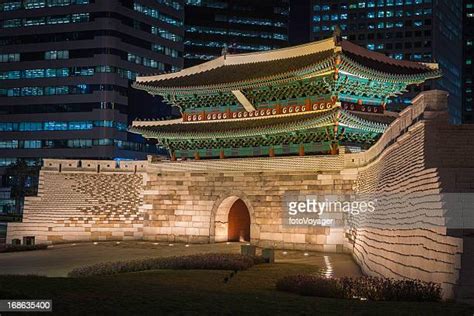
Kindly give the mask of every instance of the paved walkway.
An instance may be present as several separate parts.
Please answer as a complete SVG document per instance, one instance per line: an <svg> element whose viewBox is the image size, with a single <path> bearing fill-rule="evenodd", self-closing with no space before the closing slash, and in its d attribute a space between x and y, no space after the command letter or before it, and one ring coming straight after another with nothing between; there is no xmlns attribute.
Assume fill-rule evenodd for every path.
<svg viewBox="0 0 474 316"><path fill-rule="evenodd" d="M239 253L241 244L237 243L195 244L174 244L162 243L156 244L152 242L122 242L118 245L114 242L100 242L96 244L90 243L84 243L57 245L46 250L9 253L0 253L0 274L30 274L54 277L63 277L74 268L102 262L135 259L151 257L163 257L201 253L218 252L226 252ZM290 251L277 250L276 255L276 262L283 262L314 265L318 266L321 275L334 276L355 276L360 275L360 270L349 255L311 252Z"/></svg>

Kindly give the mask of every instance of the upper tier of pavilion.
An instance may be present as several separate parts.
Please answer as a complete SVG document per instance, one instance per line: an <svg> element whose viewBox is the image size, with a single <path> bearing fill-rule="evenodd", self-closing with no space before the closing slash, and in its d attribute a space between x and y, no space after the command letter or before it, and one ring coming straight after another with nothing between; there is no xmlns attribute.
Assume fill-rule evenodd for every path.
<svg viewBox="0 0 474 316"><path fill-rule="evenodd" d="M437 64L416 62L392 59L383 54L367 50L348 41L340 41L335 37L319 41L292 47L263 52L240 54L225 54L211 61L173 73L150 76L138 77L134 87L156 95L160 95L171 104L180 107L183 113L191 113L225 107L232 109L240 107L253 110L257 107L283 101L289 102L309 98L313 101L335 98L342 102L375 106L384 106L389 98L403 93L408 85L420 84L427 80L439 77L440 73Z"/></svg>

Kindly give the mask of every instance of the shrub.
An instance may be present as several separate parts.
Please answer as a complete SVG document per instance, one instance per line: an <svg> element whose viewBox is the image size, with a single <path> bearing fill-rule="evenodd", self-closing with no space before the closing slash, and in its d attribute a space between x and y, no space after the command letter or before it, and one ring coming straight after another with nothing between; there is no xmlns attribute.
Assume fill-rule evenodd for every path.
<svg viewBox="0 0 474 316"><path fill-rule="evenodd" d="M372 300L406 301L439 301L441 298L441 288L439 284L431 282L424 282L420 280L398 280L387 278L371 277L366 276L358 278L344 278L338 279L341 285L347 298L362 297Z"/></svg>
<svg viewBox="0 0 474 316"><path fill-rule="evenodd" d="M219 270L245 270L256 264L263 263L263 258L258 257L246 256L238 254L223 254L211 253L209 254L203 254L180 256L157 258L140 259L128 261L122 261L102 263L77 268L73 270L67 275L71 277L81 277L111 275L119 273L132 272L160 269L196 269Z"/></svg>
<svg viewBox="0 0 474 316"><path fill-rule="evenodd" d="M306 296L331 297L334 298L342 298L343 296L342 288L341 288L336 279L330 279L312 275L297 275L293 276L288 276L278 280L276 284L277 290L281 291L285 291L295 293Z"/></svg>
<svg viewBox="0 0 474 316"><path fill-rule="evenodd" d="M35 245L7 245L4 247L0 248L0 252L11 252L26 251L39 250L43 250L47 249L48 246L45 244L39 244Z"/></svg>
<svg viewBox="0 0 474 316"><path fill-rule="evenodd" d="M351 278L345 277L338 279L328 279L317 276L307 275L286 276L276 282L277 290L295 293L302 295L323 297L344 298L350 299L355 298L364 298L377 301L437 301L441 300L441 289L440 285L432 282L425 282L418 280L397 280L388 278L368 277Z"/></svg>

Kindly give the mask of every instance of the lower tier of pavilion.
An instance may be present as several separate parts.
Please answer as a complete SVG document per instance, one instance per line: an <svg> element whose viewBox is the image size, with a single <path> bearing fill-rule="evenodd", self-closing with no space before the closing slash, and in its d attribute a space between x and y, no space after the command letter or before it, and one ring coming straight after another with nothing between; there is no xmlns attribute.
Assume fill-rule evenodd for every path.
<svg viewBox="0 0 474 316"><path fill-rule="evenodd" d="M267 115L258 111L251 113L251 117L205 121L197 121L180 119L168 121L135 121L129 131L141 134L144 137L157 140L159 144L168 150L172 159L181 158L193 158L197 159L214 158L238 157L279 156L285 155L336 154L339 145L346 145L364 150L368 148L377 140L394 118L390 116L380 114L353 112L345 109L335 102L331 107L314 111L304 111L288 114Z"/></svg>

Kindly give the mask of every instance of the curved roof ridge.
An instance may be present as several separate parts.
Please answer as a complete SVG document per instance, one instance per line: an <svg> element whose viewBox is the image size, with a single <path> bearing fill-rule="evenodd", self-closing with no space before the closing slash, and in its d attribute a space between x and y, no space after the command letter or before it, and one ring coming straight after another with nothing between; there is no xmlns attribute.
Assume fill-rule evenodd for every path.
<svg viewBox="0 0 474 316"><path fill-rule="evenodd" d="M228 65L234 65L247 64L270 61L298 57L324 51L335 49L336 46L332 37L322 40L284 48L250 53L232 54L221 56L207 62L184 69L178 72L157 75L149 76L138 76L136 79L136 83L154 81L158 81L192 75Z"/></svg>
<svg viewBox="0 0 474 316"><path fill-rule="evenodd" d="M243 85L253 80L272 80L284 74L293 73L314 64L320 64L326 61L328 57L338 55L352 64L357 65L356 71L376 76L378 81L383 76L385 81L414 81L421 81L435 77L435 72L439 72L436 64L422 63L411 61L397 60L380 53L368 50L348 41L344 41L336 43L334 37L323 40L286 48L260 52L237 54L226 54L208 62L182 70L178 72L153 76L143 76L137 78L134 87L145 90L161 88L154 91L159 94L178 89L188 94L201 88L205 89L227 87L231 85Z"/></svg>
<svg viewBox="0 0 474 316"><path fill-rule="evenodd" d="M207 62L190 67L182 70L178 72L162 74L149 76L138 76L135 81L138 83L142 82L157 81L168 79L177 78L190 75L207 71L216 68L220 67L224 65L224 56L221 56Z"/></svg>
<svg viewBox="0 0 474 316"><path fill-rule="evenodd" d="M329 38L321 40L294 46L265 51L237 54L232 54L228 55L224 62L227 65L249 64L253 63L270 61L291 58L303 56L323 51L334 49L336 48L333 38Z"/></svg>
<svg viewBox="0 0 474 316"><path fill-rule="evenodd" d="M390 64L397 66L418 69L422 69L426 70L431 69L438 69L434 66L438 64L422 63L413 61L403 60L394 59L389 57L382 53L377 52L368 50L349 41L343 40L341 44L343 52L348 52L359 56L368 58L377 61Z"/></svg>

